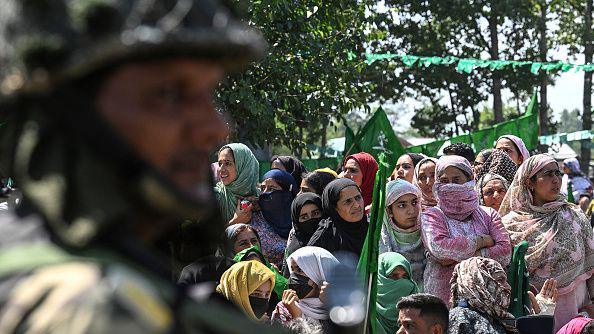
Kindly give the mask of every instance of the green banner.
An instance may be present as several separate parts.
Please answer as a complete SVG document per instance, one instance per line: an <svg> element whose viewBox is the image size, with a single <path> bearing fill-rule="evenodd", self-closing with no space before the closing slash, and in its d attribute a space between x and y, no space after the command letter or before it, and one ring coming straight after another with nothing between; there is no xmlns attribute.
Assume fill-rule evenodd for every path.
<svg viewBox="0 0 594 334"><path fill-rule="evenodd" d="M455 65L458 72L463 73L470 73L476 69L501 70L507 68L529 67L531 73L536 75L540 72L554 72L556 71L567 72L573 69L575 72L582 71L587 72L594 71L594 64L576 64L564 62L548 62L526 61L500 60L487 60L471 58L462 58L451 56L440 57L433 56L402 55L387 53L383 54L369 53L365 53L363 56L367 65L379 60L394 59L400 60L407 68L415 67L424 68L437 65L444 66ZM348 57L350 60L356 58L355 53L349 52Z"/></svg>

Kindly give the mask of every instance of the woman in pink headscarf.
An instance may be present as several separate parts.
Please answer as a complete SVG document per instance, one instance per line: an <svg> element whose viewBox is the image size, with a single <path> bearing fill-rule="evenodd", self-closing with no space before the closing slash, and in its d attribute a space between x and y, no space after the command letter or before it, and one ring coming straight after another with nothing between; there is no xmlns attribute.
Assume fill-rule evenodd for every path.
<svg viewBox="0 0 594 334"><path fill-rule="evenodd" d="M520 166L498 212L503 216L502 221L510 236L512 245L516 245L525 240L530 244L525 257L527 268L530 275L530 283L540 288L546 279L553 278L557 280L559 292L555 314L555 331L577 316L581 308L592 304L594 297L594 243L593 232L588 220L578 206L567 202L564 196L560 195L561 181L561 172L555 158L545 154L539 154L528 159Z"/></svg>
<svg viewBox="0 0 594 334"><path fill-rule="evenodd" d="M478 196L474 188L473 172L470 163L463 157L452 155L442 157L438 160L436 168L436 180L434 186L434 193L437 199L437 206L427 209L421 216L421 233L424 245L429 254L424 275L424 284L425 292L438 296L448 305L450 301L450 281L455 265L464 260L475 256L479 256L496 260L504 267L508 265L511 257L511 247L508 234L501 223L500 215L493 209L479 205Z"/></svg>
<svg viewBox="0 0 594 334"><path fill-rule="evenodd" d="M521 138L513 135L503 135L496 141L495 145L495 149L503 151L508 154L513 161L519 166L530 157L529 151Z"/></svg>

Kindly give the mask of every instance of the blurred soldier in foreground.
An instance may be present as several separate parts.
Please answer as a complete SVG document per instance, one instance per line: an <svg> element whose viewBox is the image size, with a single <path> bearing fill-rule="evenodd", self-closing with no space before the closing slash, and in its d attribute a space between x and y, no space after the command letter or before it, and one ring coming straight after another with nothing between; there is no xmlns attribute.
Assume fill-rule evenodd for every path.
<svg viewBox="0 0 594 334"><path fill-rule="evenodd" d="M184 333L264 333L272 329L259 328L234 311L216 303L205 304L171 284L168 269L157 253L183 218L194 218L202 223L199 236L206 243L219 237L223 229L213 197L208 157L226 135L226 127L212 105L213 91L226 72L240 69L263 54L265 43L259 34L238 22L229 10L211 0L2 0L0 15L0 111L5 125L0 134L2 168L17 181L22 191L22 200L16 212L0 217L0 333Z"/></svg>

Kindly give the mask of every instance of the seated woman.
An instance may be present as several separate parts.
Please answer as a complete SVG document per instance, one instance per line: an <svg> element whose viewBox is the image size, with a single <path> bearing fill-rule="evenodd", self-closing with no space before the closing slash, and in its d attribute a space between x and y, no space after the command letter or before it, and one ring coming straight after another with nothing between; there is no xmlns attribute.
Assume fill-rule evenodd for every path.
<svg viewBox="0 0 594 334"><path fill-rule="evenodd" d="M499 137L495 144L495 149L500 150L504 152L509 155L516 165L520 165L530 157L529 151L527 149L522 139L516 136L512 135L504 135Z"/></svg>
<svg viewBox="0 0 594 334"><path fill-rule="evenodd" d="M292 175L297 185L301 185L302 177L308 172L306 168L300 160L295 157L291 156L276 156L276 155L271 158L271 169L277 169L285 171Z"/></svg>
<svg viewBox="0 0 594 334"><path fill-rule="evenodd" d="M386 189L386 214L383 222L382 227L379 245L379 253L394 252L401 254L408 262L412 268L412 273L408 276L415 281L422 292L423 280L423 274L426 264L425 248L421 239L420 204L419 197L421 196L418 188L404 180L398 179L388 182Z"/></svg>
<svg viewBox="0 0 594 334"><path fill-rule="evenodd" d="M514 316L508 311L511 295L511 288L507 280L507 275L500 263L491 259L478 257L474 257L463 261L456 265L451 282L451 303L453 307L450 312L449 334L498 334L517 333ZM554 304L557 294L556 281L549 279L537 297L529 292L533 307L532 313L536 314L540 313L539 301L543 301L547 304Z"/></svg>
<svg viewBox="0 0 594 334"><path fill-rule="evenodd" d="M262 215L264 219L252 219L251 225L257 230L260 236L262 245L262 250L267 258L278 267L282 266L286 244L286 240L292 227L291 214L291 204L297 191L297 187L293 178L289 173L277 169L273 169L264 174L258 202Z"/></svg>
<svg viewBox="0 0 594 334"><path fill-rule="evenodd" d="M515 162L511 159L509 155L503 151L499 150L494 150L485 161L484 163L475 169L475 173L477 181L487 173L500 175L510 184L512 183L518 167Z"/></svg>
<svg viewBox="0 0 594 334"><path fill-rule="evenodd" d="M311 238L318 228L321 220L326 217L323 213L322 202L321 197L313 193L301 193L294 200L291 207L291 214L293 227L290 232L287 242L287 246L285 250L285 260L283 264L283 272L287 277L289 273L288 266L286 262L286 258L299 248L307 246Z"/></svg>
<svg viewBox="0 0 594 334"><path fill-rule="evenodd" d="M398 322L398 317L399 311L396 305L402 298L418 292L417 284L411 278L411 268L409 263L403 255L392 252L387 252L379 256L377 284L377 298L376 302L377 318L376 331L380 334L391 334L396 333L399 327Z"/></svg>
<svg viewBox="0 0 594 334"><path fill-rule="evenodd" d="M337 175L335 172L328 168L324 169L319 169L314 171L310 173L305 174L301 182L300 193L312 192L320 196L323 194L323 191L327 185L327 184L336 179Z"/></svg>
<svg viewBox="0 0 594 334"><path fill-rule="evenodd" d="M433 207L437 205L437 201L435 198L433 191L433 187L435 180L435 170L437 162L437 159L429 157L420 161L415 168L413 182L421 191L422 196L420 202L422 211L424 211L428 208Z"/></svg>
<svg viewBox="0 0 594 334"><path fill-rule="evenodd" d="M545 154L539 154L530 158L521 165L514 180L507 193L500 208L503 223L509 234L514 246L526 239L530 246L526 254L526 263L530 277L530 283L540 288L548 278L552 278L558 281L559 293L555 315L555 325L557 330L577 315L581 307L590 305L594 296L594 242L592 228L587 219L579 207L568 202L564 196L560 195L561 175L558 164L554 158Z"/></svg>
<svg viewBox="0 0 594 334"><path fill-rule="evenodd" d="M306 246L297 250L286 259L290 269L289 290L286 290L281 302L277 306L275 311L272 316L272 320L288 326L294 319L303 318L318 321L322 326L324 333L330 333L330 323L325 290L328 284L328 278L334 267L340 263L334 256L324 249L317 247Z"/></svg>
<svg viewBox="0 0 594 334"><path fill-rule="evenodd" d="M407 182L412 183L415 169L419 162L426 158L423 155L414 153L406 153L399 157L397 161L393 172L392 173L390 178L391 180L400 179L406 180Z"/></svg>
<svg viewBox="0 0 594 334"><path fill-rule="evenodd" d="M478 196L474 188L473 173L469 162L463 157L452 155L440 157L436 169L436 182L434 186L434 191L438 201L438 205L423 212L421 216L421 233L425 247L429 254L424 274L424 291L439 297L447 304L449 303L450 280L455 264L474 256L481 256L494 259L506 267L509 263L511 256L511 247L508 234L501 223L500 215L494 210L479 205Z"/></svg>
<svg viewBox="0 0 594 334"><path fill-rule="evenodd" d="M287 285L288 281L283 275L279 273L278 268L271 264L269 262L262 253L258 246L252 246L241 251L236 254L233 260L236 262L249 261L257 261L263 264L275 274L275 280L274 291L276 294L275 298L271 298L272 308L279 301L283 294L283 291L287 289Z"/></svg>
<svg viewBox="0 0 594 334"><path fill-rule="evenodd" d="M245 249L254 246L260 247L260 240L256 230L251 226L244 224L236 224L228 227L225 232L227 241L224 254L220 255L212 255L201 258L183 268L178 281L179 285L193 285L204 282L217 282L221 276L230 266L234 264L233 258L236 254Z"/></svg>
<svg viewBox="0 0 594 334"><path fill-rule="evenodd" d="M265 314L269 307L269 300L275 284L275 274L263 264L257 261L238 262L232 266L223 274L217 287L216 291L232 302L249 317L257 321L267 321L269 317Z"/></svg>
<svg viewBox="0 0 594 334"><path fill-rule="evenodd" d="M343 166L344 172L344 177L353 180L360 189L364 202L365 208L371 205L372 201L374 183L376 174L378 170L378 165L375 159L369 153L361 152L345 157Z"/></svg>
<svg viewBox="0 0 594 334"><path fill-rule="evenodd" d="M345 178L335 180L328 184L323 194L322 201L324 212L329 218L323 220L319 223L319 227L310 240L308 245L320 247L327 250L331 253L344 252L348 252L359 258L364 243L369 223L364 212L364 202L360 189L354 181Z"/></svg>
<svg viewBox="0 0 594 334"><path fill-rule="evenodd" d="M492 208L497 211L499 210L502 201L509 187L508 181L500 175L487 173L480 178L477 183L475 189L478 194L479 198L479 204Z"/></svg>

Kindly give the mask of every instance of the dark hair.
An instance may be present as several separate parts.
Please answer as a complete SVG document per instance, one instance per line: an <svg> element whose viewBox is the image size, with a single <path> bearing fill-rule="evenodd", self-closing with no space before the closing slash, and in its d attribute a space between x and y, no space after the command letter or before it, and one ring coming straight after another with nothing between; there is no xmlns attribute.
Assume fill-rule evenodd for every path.
<svg viewBox="0 0 594 334"><path fill-rule="evenodd" d="M420 309L420 316L430 321L429 323L431 326L437 324L441 325L445 332L447 331L449 323L449 312L447 307L441 299L431 294L420 293L418 294L414 294L403 298L397 303L396 308L400 310L407 309Z"/></svg>
<svg viewBox="0 0 594 334"><path fill-rule="evenodd" d="M592 320L587 323L580 333L581 334L594 334L594 320Z"/></svg>
<svg viewBox="0 0 594 334"><path fill-rule="evenodd" d="M233 251L235 243L236 242L239 235L240 234L245 231L248 230L252 231L256 237L260 245L262 244L261 241L260 237L256 229L249 225L245 225L238 228L237 229L231 238L228 238L226 242L227 246L227 250L230 255L234 256L235 252Z"/></svg>
<svg viewBox="0 0 594 334"><path fill-rule="evenodd" d="M425 158L423 155L415 153L406 153L411 159L413 162L413 167L417 167L416 166L419 162Z"/></svg>
<svg viewBox="0 0 594 334"><path fill-rule="evenodd" d="M484 149L480 151L477 155L477 157L480 156L486 161L494 151L494 149L490 148L488 149ZM472 161L468 161L472 163L474 160Z"/></svg>
<svg viewBox="0 0 594 334"><path fill-rule="evenodd" d="M335 176L330 173L319 171L313 171L315 172L307 173L303 178L309 187L311 187L316 194L322 196L324 190L327 185L336 178Z"/></svg>
<svg viewBox="0 0 594 334"><path fill-rule="evenodd" d="M444 148L443 153L447 155L457 155L461 156L465 158L470 162L473 162L475 159L475 155L474 151L470 145L465 143L454 143Z"/></svg>

